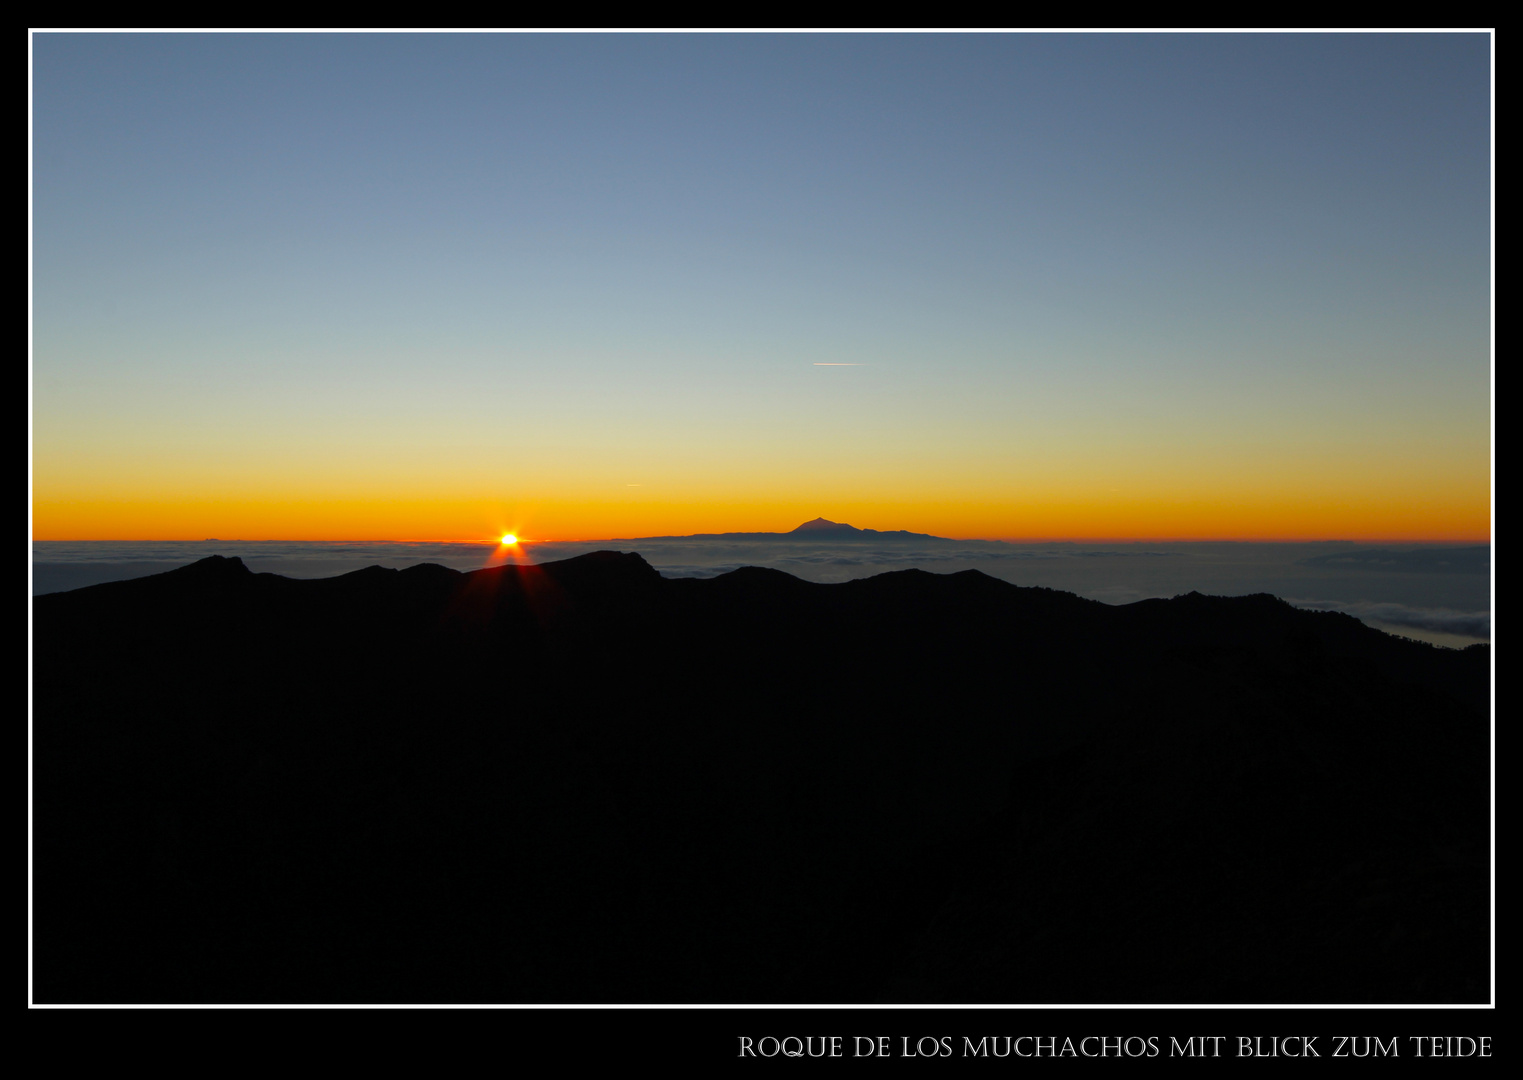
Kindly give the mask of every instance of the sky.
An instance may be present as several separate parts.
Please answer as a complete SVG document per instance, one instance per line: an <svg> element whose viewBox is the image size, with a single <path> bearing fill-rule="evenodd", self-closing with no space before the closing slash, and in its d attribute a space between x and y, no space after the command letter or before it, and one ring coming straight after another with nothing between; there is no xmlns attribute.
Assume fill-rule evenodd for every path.
<svg viewBox="0 0 1523 1080"><path fill-rule="evenodd" d="M787 529L813 517L962 538L1490 541L1491 43L1488 34L990 35L36 34L32 36L32 515L37 540L487 540L508 530L534 541Z"/></svg>

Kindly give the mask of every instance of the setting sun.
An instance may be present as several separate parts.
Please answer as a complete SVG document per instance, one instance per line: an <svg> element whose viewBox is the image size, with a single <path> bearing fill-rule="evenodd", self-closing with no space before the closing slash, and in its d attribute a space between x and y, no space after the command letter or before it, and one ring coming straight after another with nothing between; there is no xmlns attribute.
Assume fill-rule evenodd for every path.
<svg viewBox="0 0 1523 1080"><path fill-rule="evenodd" d="M517 544L517 537L513 534L510 533L502 535L500 543L505 546L511 546Z"/></svg>

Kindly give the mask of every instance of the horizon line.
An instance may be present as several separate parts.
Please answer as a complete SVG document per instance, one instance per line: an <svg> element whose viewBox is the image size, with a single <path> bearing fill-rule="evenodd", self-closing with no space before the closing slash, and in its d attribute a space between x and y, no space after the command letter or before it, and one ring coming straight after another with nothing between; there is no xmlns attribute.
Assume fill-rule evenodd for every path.
<svg viewBox="0 0 1523 1080"><path fill-rule="evenodd" d="M969 542L1024 544L1063 543L1358 543L1466 545L1491 545L1492 538L1419 538L1311 536L1305 537L1248 537L1098 536L1068 535L1027 537L943 536L920 534L935 539ZM30 543L293 543L365 544L408 543L461 544L502 548L501 540L472 538L236 538L137 537L133 538L33 538ZM736 534L791 536L797 533L793 530L770 532L766 530L728 530L722 533L700 533L613 537L606 536L533 539L519 538L515 546L567 543L628 542L642 540L714 537ZM892 533L911 530L873 530Z"/></svg>

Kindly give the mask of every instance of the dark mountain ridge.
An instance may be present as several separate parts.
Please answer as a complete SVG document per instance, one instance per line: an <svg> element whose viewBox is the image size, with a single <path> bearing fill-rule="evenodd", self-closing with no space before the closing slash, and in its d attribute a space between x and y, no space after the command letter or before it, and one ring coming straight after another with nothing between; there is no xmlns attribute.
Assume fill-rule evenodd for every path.
<svg viewBox="0 0 1523 1080"><path fill-rule="evenodd" d="M905 571L828 586L753 567L710 579L664 580L637 555L603 552L563 562L458 573L433 564L305 581L252 573L238 560L213 557L169 573L34 598L35 973L37 1001L480 1001L1483 1002L1488 994L1488 649L1446 650L1384 635L1341 613L1301 611L1271 597L1185 596L1118 607L983 576Z"/></svg>

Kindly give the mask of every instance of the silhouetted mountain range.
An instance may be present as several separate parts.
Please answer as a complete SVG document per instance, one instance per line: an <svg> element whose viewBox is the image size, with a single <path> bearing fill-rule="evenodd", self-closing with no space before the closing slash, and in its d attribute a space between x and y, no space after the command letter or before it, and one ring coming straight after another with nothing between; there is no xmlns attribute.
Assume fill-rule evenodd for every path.
<svg viewBox="0 0 1523 1080"><path fill-rule="evenodd" d="M604 552L558 563L457 572L431 565L303 581L249 572L239 560L214 557L168 573L34 599L35 992L38 1002L214 1001L597 1002L1480 1002L1488 999L1488 648L1449 651L1384 635L1343 614L1300 610L1272 597L1183 596L1116 607L967 572L943 576L912 570L827 586L752 567L710 579L664 580L637 555Z"/></svg>

